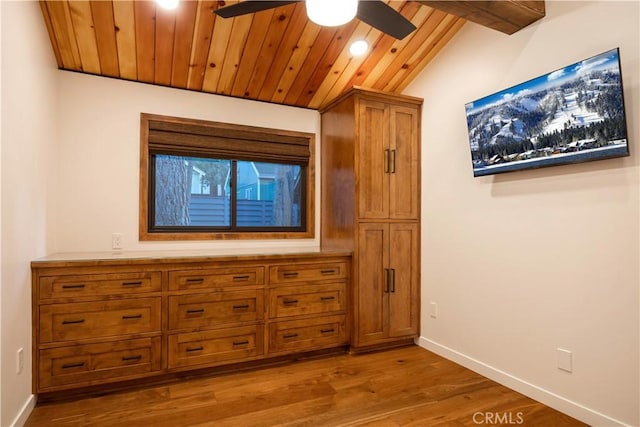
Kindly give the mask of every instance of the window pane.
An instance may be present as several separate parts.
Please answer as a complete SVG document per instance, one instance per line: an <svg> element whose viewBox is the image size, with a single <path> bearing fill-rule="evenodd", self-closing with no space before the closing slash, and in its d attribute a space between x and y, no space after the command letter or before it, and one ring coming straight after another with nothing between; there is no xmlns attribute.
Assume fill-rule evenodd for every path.
<svg viewBox="0 0 640 427"><path fill-rule="evenodd" d="M301 223L300 205L302 193L301 173L302 169L300 165L239 161L237 161L237 227L299 227Z"/></svg>
<svg viewBox="0 0 640 427"><path fill-rule="evenodd" d="M154 155L155 161L155 210L154 227L184 227L193 226L226 227L230 226L230 204L228 194L225 190L229 175L231 161L227 160L164 155Z"/></svg>

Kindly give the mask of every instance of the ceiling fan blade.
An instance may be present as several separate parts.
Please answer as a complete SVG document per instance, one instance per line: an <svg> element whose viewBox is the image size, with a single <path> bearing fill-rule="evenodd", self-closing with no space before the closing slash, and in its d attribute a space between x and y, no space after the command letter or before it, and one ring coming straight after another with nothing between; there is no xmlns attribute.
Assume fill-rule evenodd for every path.
<svg viewBox="0 0 640 427"><path fill-rule="evenodd" d="M357 16L359 19L377 29L397 39L401 40L416 29L414 25L397 11L382 1L363 1L359 1Z"/></svg>
<svg viewBox="0 0 640 427"><path fill-rule="evenodd" d="M298 2L300 0L294 0L292 1L245 1L235 4L216 9L214 13L223 18L228 18L252 13L275 8Z"/></svg>

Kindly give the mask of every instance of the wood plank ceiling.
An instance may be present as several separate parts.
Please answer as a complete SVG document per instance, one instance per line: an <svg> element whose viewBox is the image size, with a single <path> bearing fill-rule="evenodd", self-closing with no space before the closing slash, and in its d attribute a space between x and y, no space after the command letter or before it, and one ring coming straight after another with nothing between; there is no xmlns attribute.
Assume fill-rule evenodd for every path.
<svg viewBox="0 0 640 427"><path fill-rule="evenodd" d="M320 27L307 19L304 1L257 13L224 20L213 13L215 9L238 1L183 0L175 11L163 10L150 0L79 1L73 0L40 1L42 11L59 68L74 71L191 90L316 109L355 85L399 94L415 78L466 22L463 18L429 6L429 1L386 1L390 6L399 11L416 26L417 30L402 40L397 40L357 20L336 28ZM349 53L349 44L356 39L366 39L371 47L367 55L355 57ZM468 18L477 21L478 11L473 10ZM511 3L541 3L544 16L544 2L513 2ZM464 16L464 12L454 9L453 13Z"/></svg>

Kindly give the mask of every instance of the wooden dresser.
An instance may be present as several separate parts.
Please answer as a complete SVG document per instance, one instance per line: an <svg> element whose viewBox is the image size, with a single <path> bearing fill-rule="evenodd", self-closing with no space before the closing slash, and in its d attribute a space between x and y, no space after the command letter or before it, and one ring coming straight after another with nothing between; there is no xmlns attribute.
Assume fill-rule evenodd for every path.
<svg viewBox="0 0 640 427"><path fill-rule="evenodd" d="M348 346L350 338L349 300L351 273L351 253L344 251L268 255L210 256L107 255L84 259L66 255L48 257L32 262L33 352L33 393L41 394L137 379L152 378L173 373Z"/></svg>

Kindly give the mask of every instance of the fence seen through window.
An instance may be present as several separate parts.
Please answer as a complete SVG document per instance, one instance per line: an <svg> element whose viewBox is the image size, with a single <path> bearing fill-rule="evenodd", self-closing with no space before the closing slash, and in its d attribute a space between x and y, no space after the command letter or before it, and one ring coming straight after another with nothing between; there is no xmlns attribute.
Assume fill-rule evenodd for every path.
<svg viewBox="0 0 640 427"><path fill-rule="evenodd" d="M218 159L155 154L152 158L154 187L153 229L226 229L233 230L253 228L258 229L269 229L278 228L293 229L301 227L303 223L301 204L303 200L303 166L290 164L238 160Z"/></svg>

